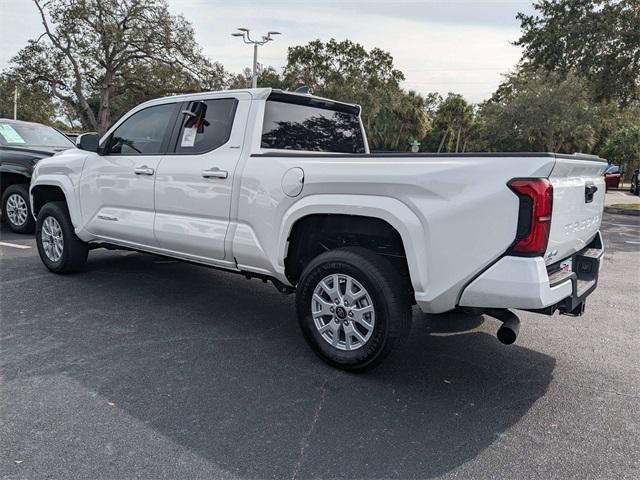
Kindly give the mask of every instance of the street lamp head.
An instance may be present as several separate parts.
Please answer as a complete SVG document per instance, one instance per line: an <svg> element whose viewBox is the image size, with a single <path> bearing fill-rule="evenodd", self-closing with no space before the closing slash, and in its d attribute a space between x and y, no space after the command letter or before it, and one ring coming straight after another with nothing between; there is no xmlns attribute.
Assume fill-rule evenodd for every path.
<svg viewBox="0 0 640 480"><path fill-rule="evenodd" d="M281 35L281 33L276 31L271 31L267 33L267 37L271 37L273 35Z"/></svg>
<svg viewBox="0 0 640 480"><path fill-rule="evenodd" d="M242 33L232 33L231 35L235 37L244 37L244 34Z"/></svg>
<svg viewBox="0 0 640 480"><path fill-rule="evenodd" d="M249 31L249 29L241 27L240 27L238 28L237 29L237 30L248 33Z"/></svg>

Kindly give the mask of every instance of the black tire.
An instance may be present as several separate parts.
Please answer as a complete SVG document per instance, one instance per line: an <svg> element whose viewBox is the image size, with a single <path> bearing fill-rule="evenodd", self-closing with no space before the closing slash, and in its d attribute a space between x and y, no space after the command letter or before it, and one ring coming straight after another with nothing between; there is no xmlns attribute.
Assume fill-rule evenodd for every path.
<svg viewBox="0 0 640 480"><path fill-rule="evenodd" d="M20 184L15 184L7 187L2 196L1 202L2 218L13 232L23 234L34 233L36 223L31 213L29 197L28 185ZM15 200L16 196L20 197L26 206L26 219L21 223L13 220L8 212L8 203L9 199Z"/></svg>
<svg viewBox="0 0 640 480"><path fill-rule="evenodd" d="M387 259L364 248L356 247L347 247L326 252L313 259L304 269L297 287L296 301L298 321L305 338L315 353L332 366L349 371L364 371L375 367L387 357L394 347L400 344L408 337L411 326L411 308L406 281ZM323 279L332 274L348 275L362 285L371 298L375 316L375 320L369 339L357 348L349 351L337 348L324 338L316 326L312 312L312 301L315 290ZM339 326L337 307L332 321L327 321L325 325L334 320ZM352 321L354 328L357 323ZM344 329L340 335L344 335Z"/></svg>
<svg viewBox="0 0 640 480"><path fill-rule="evenodd" d="M87 244L81 241L75 234L68 210L65 202L51 202L44 205L39 211L36 226L36 241L39 254L42 261L47 268L54 273L63 274L75 272L82 270L86 263L89 248ZM62 251L60 258L56 260L52 260L47 254L43 242L43 226L48 217L53 217L61 229L61 235L63 240Z"/></svg>

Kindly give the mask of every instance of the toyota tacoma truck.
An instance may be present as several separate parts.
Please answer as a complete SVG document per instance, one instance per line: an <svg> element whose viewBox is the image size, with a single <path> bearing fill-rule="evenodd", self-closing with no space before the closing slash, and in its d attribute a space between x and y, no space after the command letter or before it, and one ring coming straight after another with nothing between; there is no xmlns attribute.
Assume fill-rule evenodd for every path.
<svg viewBox="0 0 640 480"><path fill-rule="evenodd" d="M481 153L447 154L370 153L358 106L310 95L266 88L172 96L143 103L121 118L100 140L94 133L80 136L78 147L37 163L30 188L38 251L46 268L60 274L79 270L85 265L89 250L97 248L124 248L176 258L271 282L283 293L295 293L298 320L305 339L320 357L335 367L355 371L374 367L410 333L412 304L429 314L458 309L490 315L502 321L497 337L504 343L513 343L518 332L518 318L509 309L521 309L546 314L582 314L587 296L596 288L603 250L600 228L605 192L603 173L608 164L598 157L547 153Z"/></svg>

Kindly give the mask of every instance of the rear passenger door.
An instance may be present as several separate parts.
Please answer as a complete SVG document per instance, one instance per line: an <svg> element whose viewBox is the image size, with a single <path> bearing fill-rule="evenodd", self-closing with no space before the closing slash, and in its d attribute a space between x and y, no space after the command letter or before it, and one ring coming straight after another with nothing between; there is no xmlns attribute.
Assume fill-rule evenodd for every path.
<svg viewBox="0 0 640 480"><path fill-rule="evenodd" d="M158 166L155 189L155 234L161 248L200 259L221 261L225 259L225 239L229 223L234 172L241 154L251 96L247 92L194 100L183 104L170 143L169 151Z"/></svg>

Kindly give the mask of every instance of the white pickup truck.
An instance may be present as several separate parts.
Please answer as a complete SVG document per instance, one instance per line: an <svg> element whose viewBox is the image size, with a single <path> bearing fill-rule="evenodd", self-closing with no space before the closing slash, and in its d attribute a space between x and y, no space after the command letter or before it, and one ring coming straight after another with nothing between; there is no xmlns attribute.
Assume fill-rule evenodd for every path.
<svg viewBox="0 0 640 480"><path fill-rule="evenodd" d="M78 147L39 162L33 174L30 191L39 255L48 269L60 274L79 270L85 265L89 249L104 247L133 249L202 264L273 282L282 293L296 293L297 315L306 340L325 361L342 369L361 370L377 365L410 331L412 303L428 314L460 309L488 314L503 321L497 337L506 344L515 341L519 319L507 309L522 309L544 313L582 314L586 298L596 286L603 250L600 228L605 191L602 173L608 164L597 157L546 153L411 154L370 153L358 106L313 96L265 88L174 96L143 103L121 118L100 140L94 133L80 137Z"/></svg>

